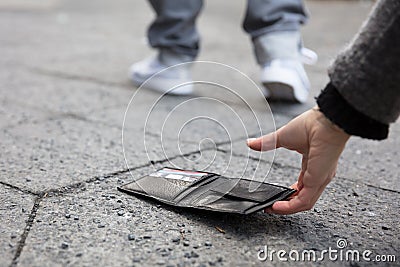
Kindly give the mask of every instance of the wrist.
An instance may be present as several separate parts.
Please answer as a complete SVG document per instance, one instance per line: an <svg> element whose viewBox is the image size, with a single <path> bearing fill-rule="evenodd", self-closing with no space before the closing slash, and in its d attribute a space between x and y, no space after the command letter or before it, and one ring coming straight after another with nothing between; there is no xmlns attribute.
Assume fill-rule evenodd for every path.
<svg viewBox="0 0 400 267"><path fill-rule="evenodd" d="M347 133L341 128L333 122L326 117L324 113L320 110L318 106L316 106L312 108L312 112L316 113L315 114L315 119L325 128L331 132L334 133L337 138L345 142L351 137L351 135Z"/></svg>
<svg viewBox="0 0 400 267"><path fill-rule="evenodd" d="M381 140L387 138L389 129L389 125L375 120L360 112L344 98L332 83L329 83L316 99L320 110L329 120L333 122L348 134L370 139Z"/></svg>

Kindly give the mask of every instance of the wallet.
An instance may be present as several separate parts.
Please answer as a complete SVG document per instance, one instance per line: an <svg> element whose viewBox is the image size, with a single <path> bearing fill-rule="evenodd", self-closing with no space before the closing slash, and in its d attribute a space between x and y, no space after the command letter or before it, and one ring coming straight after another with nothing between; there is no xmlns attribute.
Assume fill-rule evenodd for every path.
<svg viewBox="0 0 400 267"><path fill-rule="evenodd" d="M277 201L284 200L297 191L289 188L264 182L259 182L241 178L229 178L214 173L186 170L165 167L141 178L119 187L118 190L130 194L150 197L164 203L175 206L210 210L214 211L244 214L249 214L263 209L270 206Z"/></svg>

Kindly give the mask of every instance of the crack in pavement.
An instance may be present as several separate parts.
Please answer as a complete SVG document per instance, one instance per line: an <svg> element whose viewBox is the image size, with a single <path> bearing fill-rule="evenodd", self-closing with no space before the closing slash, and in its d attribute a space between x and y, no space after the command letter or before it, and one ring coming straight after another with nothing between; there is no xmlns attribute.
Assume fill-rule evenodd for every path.
<svg viewBox="0 0 400 267"><path fill-rule="evenodd" d="M85 76L57 71L49 70L41 68L35 67L28 67L30 66L26 67L29 71L35 74L39 74L41 75L59 78L61 79L77 81L87 82L99 85L110 86L122 89L130 89L133 87L129 84L120 82L121 83L117 82L106 81L93 77L89 76Z"/></svg>
<svg viewBox="0 0 400 267"><path fill-rule="evenodd" d="M10 267L14 267L18 264L18 260L22 252L25 245L26 240L32 227L41 203L44 198L61 196L67 193L73 192L76 190L84 187L84 184L89 184L98 181L102 181L106 179L120 175L128 172L157 164L163 163L172 159L182 157L186 157L195 154L201 153L201 151L198 150L190 152L181 155L177 155L169 158L155 161L150 161L149 163L141 165L135 167L117 171L107 174L90 178L90 179L77 183L69 185L54 189L52 189L37 193L34 193L28 190L21 189L15 186L2 182L0 184L5 185L25 193L36 195L37 197L35 200L30 214L23 233L18 244L18 246ZM383 188L361 182L361 184L378 189L395 193L400 193L399 191ZM300 168L288 165L284 165L277 163L272 162L273 165L279 168L283 168L283 167L295 169L300 171ZM252 157L248 157L254 160L259 160L268 163L272 163L263 159L259 159ZM342 177L336 177L336 178L348 180L354 182L354 180L348 178ZM224 153L228 153L228 152L217 147L217 151ZM244 155L236 154L235 152L234 156L240 157L244 157ZM206 151L210 150L213 148L208 148L203 150Z"/></svg>
<svg viewBox="0 0 400 267"><path fill-rule="evenodd" d="M33 206L24 230L18 243L17 249L12 261L9 267L13 267L17 266L19 258L25 245L26 239L34 222L38 210L41 202L45 196L45 194L41 194L35 199L34 204Z"/></svg>
<svg viewBox="0 0 400 267"><path fill-rule="evenodd" d="M85 76L58 71L51 70L35 67L26 66L26 67L31 73L47 76L63 79L77 81L87 82L99 85L110 86L122 89L132 89L132 85L127 83L119 82L113 82L101 80L97 78L89 76ZM279 110L272 111L274 109L279 108L279 103L273 103L272 106L267 102L273 114L278 114L287 118L292 119L300 114L294 113L290 113L288 114ZM214 97L220 100L227 104L238 107L242 107L244 106L240 103L235 102L224 99L219 99L218 97ZM260 111L264 111L264 108L258 107L260 106L251 107L251 109ZM192 95L192 97L204 97L201 95Z"/></svg>
<svg viewBox="0 0 400 267"><path fill-rule="evenodd" d="M31 191L27 189L23 189L9 183L2 181L0 181L0 184L13 189L21 192L27 194L38 196L39 194L35 192Z"/></svg>
<svg viewBox="0 0 400 267"><path fill-rule="evenodd" d="M257 160L271 165L278 168L287 168L300 171L302 169L300 168L295 166L282 164L283 163L271 162L269 161L264 159L258 158L252 156L248 156L241 154L232 152L231 155L238 157L243 157L243 158L247 157L253 160ZM400 191L399 191L392 189L382 187L367 183L360 180L355 180L347 177L341 176L335 176L335 178L337 178L350 181L352 182L356 182L369 187L394 193L400 194ZM221 148L217 148L217 151L228 154L229 152Z"/></svg>
<svg viewBox="0 0 400 267"><path fill-rule="evenodd" d="M116 171L105 175L97 176L81 182L65 186L59 188L46 190L38 193L33 193L29 191L24 190L12 185L7 185L17 190L24 192L30 192L30 193L38 196L35 201L30 214L23 233L18 244L18 246L10 267L14 267L18 264L18 260L22 252L25 245L26 240L31 228L32 227L41 203L44 198L61 196L67 193L73 192L76 190L84 187L84 184L91 183L104 180L125 173L138 169L151 166L152 165L162 163L175 158L189 156L193 154L200 153L200 151L196 150L198 151L189 152L181 155L177 155L173 157L156 161L152 161L146 164L140 165L133 168L129 168L122 170ZM5 184L2 181L1 184Z"/></svg>

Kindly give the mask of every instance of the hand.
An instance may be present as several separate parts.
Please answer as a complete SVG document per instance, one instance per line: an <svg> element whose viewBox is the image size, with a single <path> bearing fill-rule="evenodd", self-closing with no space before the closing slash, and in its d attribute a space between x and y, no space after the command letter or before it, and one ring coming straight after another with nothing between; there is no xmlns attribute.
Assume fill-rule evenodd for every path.
<svg viewBox="0 0 400 267"><path fill-rule="evenodd" d="M339 157L343 150L347 141L350 136L331 122L316 108L314 108L300 115L275 132L261 137L247 140L247 144L251 149L261 151L266 151L281 147L296 151L303 155L302 160L301 172L296 183L291 186L297 191L289 201L278 201L270 208L266 209L266 212L278 214L290 214L311 209L319 198L325 188L334 177Z"/></svg>

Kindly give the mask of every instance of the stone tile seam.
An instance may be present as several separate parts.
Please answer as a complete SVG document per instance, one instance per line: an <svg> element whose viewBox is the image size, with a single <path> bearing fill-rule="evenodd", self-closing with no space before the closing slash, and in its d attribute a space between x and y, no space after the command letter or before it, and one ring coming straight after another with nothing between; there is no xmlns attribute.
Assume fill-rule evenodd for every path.
<svg viewBox="0 0 400 267"><path fill-rule="evenodd" d="M17 266L19 258L22 252L25 245L26 239L34 223L35 218L40 206L41 201L43 200L46 195L47 194L41 194L35 199L34 204L32 208L23 232L18 243L17 249L15 253L12 261L9 267L13 267Z"/></svg>
<svg viewBox="0 0 400 267"><path fill-rule="evenodd" d="M93 84L106 86L110 86L121 89L131 89L135 87L129 84L113 82L105 81L100 80L96 78L88 76L82 76L78 74L72 74L59 71L54 71L41 68L37 67L25 67L32 73L62 79L91 83ZM284 117L293 118L300 114L291 114L293 113L288 114L280 111L273 112ZM225 100L226 103L230 105L241 107L241 104L234 102ZM261 110L261 107L254 107L255 110ZM196 95L192 96L196 97ZM197 95L198 96L202 95Z"/></svg>
<svg viewBox="0 0 400 267"><path fill-rule="evenodd" d="M57 197L61 196L66 193L73 192L75 189L82 188L82 185L86 183L91 183L100 180L101 178L105 179L117 176L124 173L128 172L132 170L143 168L152 165L168 161L168 159L162 159L164 160L155 161L132 168L118 171L108 174L91 178L85 181L66 186L60 188L47 190L39 193L31 193L37 196L25 227L20 239L16 252L10 265L10 267L14 267L17 266L19 258L25 245L25 242L30 230L34 223L35 218L40 206L41 201L47 198L53 197ZM183 155L179 155L174 157L175 158L182 156L189 156L193 154L199 153L199 151L193 151L195 152L190 152ZM24 191L12 185L8 185L17 190ZM62 190L66 188L68 190Z"/></svg>
<svg viewBox="0 0 400 267"><path fill-rule="evenodd" d="M184 154L171 157L167 159L163 159L136 166L129 168L102 175L96 176L80 182L67 185L57 188L41 191L34 194L39 195L44 195L47 197L54 197L61 196L65 194L73 192L78 189L81 189L85 184L89 184L106 179L118 176L119 175L154 165L163 163L169 160L181 157L186 157L191 155L201 153L197 149L196 151L192 151ZM209 150L211 149L206 149Z"/></svg>
<svg viewBox="0 0 400 267"><path fill-rule="evenodd" d="M10 267L14 267L18 264L18 260L20 256L25 245L25 242L30 230L33 225L42 200L49 197L61 196L65 193L69 192L74 189L80 188L85 183L89 183L100 180L100 178L110 178L128 172L128 171L142 168L147 167L151 165L164 162L169 159L165 159L138 166L131 169L127 169L115 172L102 176L95 177L85 181L71 185L56 189L45 191L35 195L38 197L36 198L24 230L21 236L16 252L10 265ZM364 185L372 187L379 189L396 193L400 193L400 192L388 189L382 188L367 184ZM181 156L190 156L188 155L199 153L199 151L194 151ZM21 191L19 188L11 185L9 186ZM337 178L349 180L347 178L341 177L335 177ZM63 191L62 188L68 188L68 191ZM2 181L1 184L5 184ZM175 157L180 157L179 155ZM293 167L291 168L298 169Z"/></svg>
<svg viewBox="0 0 400 267"><path fill-rule="evenodd" d="M363 182L360 180L355 180L347 177L341 176L336 176L333 178L337 179L341 179L353 182L361 183L363 185L377 189L394 193L400 194L400 191L399 191L392 189L382 187ZM288 168L299 171L302 170L298 167L290 165L285 165L280 163L272 162L263 159L255 158L257 157L248 156L250 159L257 160L270 164L278 168ZM240 158L244 158L247 156L240 154L236 153L232 153L232 155ZM217 148L217 150L223 153L228 153L225 149Z"/></svg>
<svg viewBox="0 0 400 267"><path fill-rule="evenodd" d="M92 83L93 84L107 86L111 86L120 89L131 89L131 86L127 83L120 83L101 80L94 77L78 75L79 74L72 74L59 71L55 71L36 67L27 66L26 68L32 73L51 77L60 78L60 79L76 81Z"/></svg>
<svg viewBox="0 0 400 267"><path fill-rule="evenodd" d="M14 190L27 194L38 196L39 194L35 192L25 189L23 189L9 183L2 181L0 181L0 184L6 187L8 187Z"/></svg>

